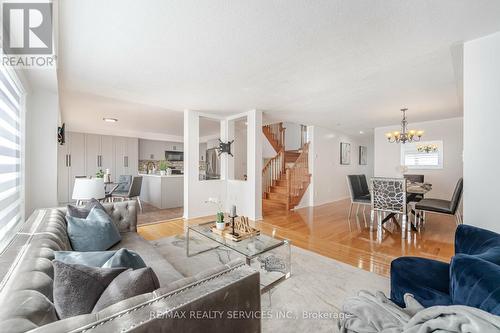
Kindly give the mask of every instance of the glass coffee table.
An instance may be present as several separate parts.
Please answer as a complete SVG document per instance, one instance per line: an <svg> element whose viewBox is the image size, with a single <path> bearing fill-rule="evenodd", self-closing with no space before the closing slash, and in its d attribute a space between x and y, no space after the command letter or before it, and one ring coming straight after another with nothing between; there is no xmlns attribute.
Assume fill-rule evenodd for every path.
<svg viewBox="0 0 500 333"><path fill-rule="evenodd" d="M266 235L261 234L236 242L228 239L211 231L211 228L216 222L209 222L200 224L188 226L186 233L186 253L188 258L223 246L245 257L247 265L258 269L261 274L261 294L271 290L271 289L291 276L291 242L286 239L281 239ZM190 252L190 233L202 236L214 242L215 246L195 252Z"/></svg>

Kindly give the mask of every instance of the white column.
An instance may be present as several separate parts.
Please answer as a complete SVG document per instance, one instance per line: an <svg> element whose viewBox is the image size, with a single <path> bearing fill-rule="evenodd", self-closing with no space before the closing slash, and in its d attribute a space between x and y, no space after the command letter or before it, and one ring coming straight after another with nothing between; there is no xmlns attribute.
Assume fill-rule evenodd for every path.
<svg viewBox="0 0 500 333"><path fill-rule="evenodd" d="M500 183L498 168L500 161L497 143L498 124L500 123L500 32L491 35L464 43L464 223L500 232L500 225L498 221L497 200Z"/></svg>
<svg viewBox="0 0 500 333"><path fill-rule="evenodd" d="M262 111L258 110L252 110L248 112L248 124L247 163L248 181L250 185L249 194L250 206L252 209L248 217L253 220L258 220L262 219L262 138Z"/></svg>

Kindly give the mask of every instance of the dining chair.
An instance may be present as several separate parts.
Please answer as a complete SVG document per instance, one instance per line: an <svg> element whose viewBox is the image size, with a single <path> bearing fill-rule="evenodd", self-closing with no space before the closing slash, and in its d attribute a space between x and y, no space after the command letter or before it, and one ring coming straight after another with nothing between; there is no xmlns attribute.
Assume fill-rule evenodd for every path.
<svg viewBox="0 0 500 333"><path fill-rule="evenodd" d="M138 203L140 210L141 214L143 210L143 207L140 198L142 183L142 176L135 176L132 178L132 182L127 193L126 194L122 192L115 191L112 195L113 198L121 199L122 201L136 199Z"/></svg>
<svg viewBox="0 0 500 333"><path fill-rule="evenodd" d="M373 177L371 180L372 184L370 225L370 230L373 230L373 228L375 213L377 214L377 220L378 232L382 232L382 213L396 214L401 215L401 237L406 239L406 230L407 228L409 233L411 229L407 225L407 180L403 178L395 178Z"/></svg>
<svg viewBox="0 0 500 333"><path fill-rule="evenodd" d="M371 204L371 199L369 190L366 184L366 191L364 185L363 187L363 182L360 176L363 176L365 183L367 178L363 175L347 175L347 180L351 201L348 214L348 220L350 220L351 215L354 204L357 204L356 215L359 213L359 209L360 205L363 205L363 211L366 206Z"/></svg>
<svg viewBox="0 0 500 333"><path fill-rule="evenodd" d="M424 183L424 180L425 176L420 174L405 174L404 177L406 179L410 182L417 183Z"/></svg>
<svg viewBox="0 0 500 333"><path fill-rule="evenodd" d="M405 174L404 177L408 182L413 183L424 183L424 179L425 179L424 175L418 174ZM421 201L424 197L424 195L422 194L413 194L415 195L411 195L408 201L413 203Z"/></svg>
<svg viewBox="0 0 500 333"><path fill-rule="evenodd" d="M132 183L132 180L133 176L131 175L119 175L118 180L117 179L118 186L115 191L118 192L128 192Z"/></svg>
<svg viewBox="0 0 500 333"><path fill-rule="evenodd" d="M463 190L463 178L460 178L457 183L454 190L453 194L450 200L446 200L433 198L426 198L422 200L415 205L415 210L418 212L417 216L423 216L423 213L427 212L436 214L440 214L451 215L455 216L455 220L457 225L463 223L461 213L459 208ZM418 224L422 223L422 219L420 217L418 220Z"/></svg>

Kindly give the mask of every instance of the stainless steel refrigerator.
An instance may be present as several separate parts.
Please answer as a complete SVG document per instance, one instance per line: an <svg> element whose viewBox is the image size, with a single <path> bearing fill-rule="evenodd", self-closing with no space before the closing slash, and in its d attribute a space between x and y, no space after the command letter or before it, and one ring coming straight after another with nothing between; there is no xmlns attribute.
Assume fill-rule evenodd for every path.
<svg viewBox="0 0 500 333"><path fill-rule="evenodd" d="M206 150L206 179L220 179L220 159L217 152L216 148L211 148Z"/></svg>

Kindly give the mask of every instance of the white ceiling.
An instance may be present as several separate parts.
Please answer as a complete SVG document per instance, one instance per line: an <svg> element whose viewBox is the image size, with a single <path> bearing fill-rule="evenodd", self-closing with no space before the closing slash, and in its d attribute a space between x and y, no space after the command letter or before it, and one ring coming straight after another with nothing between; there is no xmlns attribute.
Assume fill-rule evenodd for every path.
<svg viewBox="0 0 500 333"><path fill-rule="evenodd" d="M399 107L407 106L409 122L461 116L462 112L462 43L500 30L500 1L496 0L314 0L251 0L152 0L148 1L126 0L73 0L60 2L60 20L59 85L63 117L69 128L92 129L130 133L149 133L141 137L182 135L182 110L190 109L221 113L235 113L255 108L264 110L268 118L322 126L350 133L366 132L375 127L398 123L400 119ZM103 115L121 119L117 124L100 123Z"/></svg>

